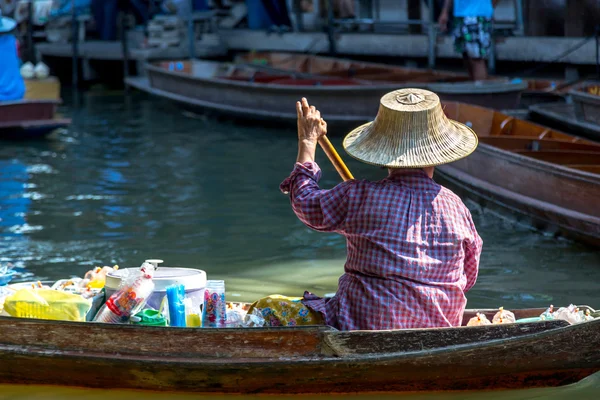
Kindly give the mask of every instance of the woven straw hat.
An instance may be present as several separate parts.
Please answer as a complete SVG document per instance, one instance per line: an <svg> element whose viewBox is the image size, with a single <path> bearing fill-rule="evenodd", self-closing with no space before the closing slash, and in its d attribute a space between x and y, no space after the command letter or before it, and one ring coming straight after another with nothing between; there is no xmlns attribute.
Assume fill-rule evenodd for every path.
<svg viewBox="0 0 600 400"><path fill-rule="evenodd" d="M391 168L421 168L449 163L466 157L476 149L478 142L476 133L465 125L447 118L442 109L439 98L435 93L421 89L402 89L388 93L381 98L379 111L374 121L363 125L355 129L346 136L343 142L343 146L349 155L364 163Z"/></svg>

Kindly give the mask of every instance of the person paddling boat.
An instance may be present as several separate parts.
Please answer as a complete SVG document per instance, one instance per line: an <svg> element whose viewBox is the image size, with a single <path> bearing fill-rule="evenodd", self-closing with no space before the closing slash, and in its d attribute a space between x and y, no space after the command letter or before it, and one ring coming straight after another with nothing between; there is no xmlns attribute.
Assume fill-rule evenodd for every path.
<svg viewBox="0 0 600 400"><path fill-rule="evenodd" d="M335 297L324 299L306 291L303 298L290 300L277 296L259 300L252 306L261 309L269 324L280 325L302 324L308 316L308 323L321 322L342 330L372 330L460 326L466 303L465 293L476 283L482 243L469 211L459 197L433 180L434 167L464 158L476 149L478 142L476 134L467 126L447 118L443 113L438 96L434 93L419 89L402 89L383 95L376 120L355 129L344 138L343 146L349 155L364 163L388 169L388 176L381 181L348 180L329 190L320 189L317 184L322 173L314 158L318 140L327 134L327 125L319 111L304 98L297 103L299 147L296 163L291 175L280 185L281 192L289 194L293 211L302 222L312 229L322 232L336 232L346 237L348 256Z"/></svg>

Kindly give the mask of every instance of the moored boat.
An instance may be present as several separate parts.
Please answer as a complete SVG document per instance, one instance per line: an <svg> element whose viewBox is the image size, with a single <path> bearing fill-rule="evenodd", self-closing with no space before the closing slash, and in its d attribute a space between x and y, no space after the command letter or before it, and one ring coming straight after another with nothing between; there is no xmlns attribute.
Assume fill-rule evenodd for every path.
<svg viewBox="0 0 600 400"><path fill-rule="evenodd" d="M552 320L483 326L375 331L340 331L327 327L232 328L216 329L172 328L38 320L0 317L0 383L70 385L87 387L230 393L283 393L384 392L450 390L473 390L557 386L574 382L600 370L600 318L574 325L562 320ZM539 316L544 309L513 310L517 319ZM465 322L477 312L486 314L490 319L497 310L468 310L463 318Z"/></svg>
<svg viewBox="0 0 600 400"><path fill-rule="evenodd" d="M409 83L421 84L426 83L451 83L466 82L470 80L469 74L427 69L402 67L385 64L311 55L279 52L252 52L243 54L237 56L237 62L251 65L268 70L288 71L293 73L345 78L351 78L373 83L380 82L396 82L402 85ZM577 83L545 79L517 79L510 81L506 78L492 77L491 81L504 81L506 85L524 83L525 85L517 104L505 94L499 99L446 98L446 100L462 101L498 109L508 109L527 106L544 102L563 101L569 89Z"/></svg>
<svg viewBox="0 0 600 400"><path fill-rule="evenodd" d="M59 101L55 100L18 100L20 101L0 102L0 138L7 139L27 139L46 136L56 129L68 126L72 120L63 118L57 118L55 114Z"/></svg>
<svg viewBox="0 0 600 400"><path fill-rule="evenodd" d="M364 75L356 77L321 76L275 71L269 71L250 65L231 64L194 60L153 63L145 65L148 78L130 78L126 82L130 85L158 96L174 100L189 107L212 110L253 119L273 119L296 123L296 113L292 105L302 97L306 97L320 109L327 121L334 124L344 122L354 124L371 120L376 114L381 95L401 87L423 87L435 91L444 101L461 100L506 108L517 104L519 95L528 84L503 81L469 82L461 78L441 76L435 81L417 74L407 75L404 83L383 81L374 83L363 79Z"/></svg>
<svg viewBox="0 0 600 400"><path fill-rule="evenodd" d="M565 131L597 141L600 141L600 125L578 118L576 112L574 104L567 104L560 102L552 102L554 103L536 104L529 107L530 114L533 120L541 122L556 127Z"/></svg>
<svg viewBox="0 0 600 400"><path fill-rule="evenodd" d="M529 219L534 227L584 242L594 246L600 246L600 208L596 206L600 197L600 144L566 134L492 110L466 104L445 102L444 112L451 118L471 126L478 135L480 143L478 149L468 157L451 164L436 168L441 177L452 182L460 191Z"/></svg>

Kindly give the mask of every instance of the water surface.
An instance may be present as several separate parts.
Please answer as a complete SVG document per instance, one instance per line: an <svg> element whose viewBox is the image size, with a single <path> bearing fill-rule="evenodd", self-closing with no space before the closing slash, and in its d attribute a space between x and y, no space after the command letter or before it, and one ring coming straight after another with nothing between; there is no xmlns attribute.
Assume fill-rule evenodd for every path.
<svg viewBox="0 0 600 400"><path fill-rule="evenodd" d="M228 299L250 301L271 293L299 295L306 289L321 294L335 292L345 257L345 240L338 235L313 232L303 226L292 213L287 197L279 193L278 186L291 170L296 156L296 133L288 128L247 126L185 113L169 103L134 94L128 103L120 93L91 93L84 96L80 107L67 103L62 111L73 119L73 126L48 140L34 143L0 142L0 262L11 262L19 269L19 280L49 280L82 275L95 265L139 266L146 258L163 258L167 265L201 268L213 279L225 279ZM467 201L484 242L479 281L468 294L468 307L542 307L575 303L600 307L600 253L584 246L542 235ZM382 179L385 171L357 163L341 153L357 178ZM332 187L340 180L321 152L317 157L324 171L322 187ZM49 398L46 389L17 389L11 397L1 390L0 398ZM86 397L88 392L68 391L55 398ZM340 132L331 132L333 144L341 151ZM587 393L590 384L579 391Z"/></svg>

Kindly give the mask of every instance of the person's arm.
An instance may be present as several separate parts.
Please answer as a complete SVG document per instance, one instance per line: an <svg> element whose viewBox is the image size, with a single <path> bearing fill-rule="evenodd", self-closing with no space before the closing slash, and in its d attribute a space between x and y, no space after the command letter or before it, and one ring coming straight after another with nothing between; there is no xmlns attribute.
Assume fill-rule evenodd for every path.
<svg viewBox="0 0 600 400"><path fill-rule="evenodd" d="M450 9L451 9L453 4L453 0L445 0L442 10L438 19L439 28L441 32L445 32L447 29L448 22Z"/></svg>
<svg viewBox="0 0 600 400"><path fill-rule="evenodd" d="M292 173L280 186L282 192L289 193L293 210L299 219L310 228L320 231L340 231L347 214L348 200L348 191L351 185L351 181L344 182L329 190L323 190L319 188L318 183L321 173L320 169L314 161L318 139L326 134L327 125L314 106L309 106L307 100L303 98L301 102L297 102L298 124L298 153L296 165Z"/></svg>
<svg viewBox="0 0 600 400"><path fill-rule="evenodd" d="M465 251L464 269L467 280L466 286L464 290L466 292L472 288L476 282L478 275L479 265L483 242L477 231L471 216L470 211L468 214L468 224L473 235L471 239L466 242Z"/></svg>
<svg viewBox="0 0 600 400"><path fill-rule="evenodd" d="M327 124L321 117L320 112L313 106L309 106L306 98L302 98L296 105L298 120L298 139L299 141L297 163L314 162L316 149L319 138L326 135L327 131Z"/></svg>

